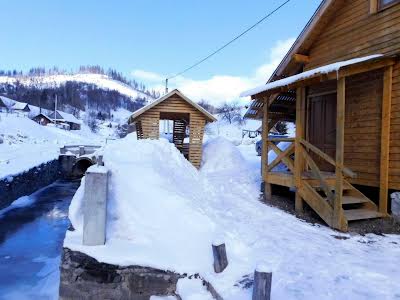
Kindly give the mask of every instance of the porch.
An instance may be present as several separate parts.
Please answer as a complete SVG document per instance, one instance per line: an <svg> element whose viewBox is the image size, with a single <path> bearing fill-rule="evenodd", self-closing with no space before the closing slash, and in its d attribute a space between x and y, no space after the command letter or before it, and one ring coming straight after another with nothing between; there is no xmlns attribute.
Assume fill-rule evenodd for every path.
<svg viewBox="0 0 400 300"><path fill-rule="evenodd" d="M350 221L384 217L388 216L389 162L390 107L394 58L377 55L338 63L311 70L273 82L248 92L254 100L248 113L263 118L263 137L262 172L264 195L267 199L271 197L271 184L289 187L295 190L295 207L297 212L301 212L305 201L329 226L346 232ZM297 124L295 138L267 138L266 132L278 121L293 121ZM353 184L358 184L379 187L380 193L379 198L374 202L356 188ZM364 115L349 110L351 102L359 103L364 97L369 109ZM359 132L366 132L367 139L358 140L356 134L354 139L355 128ZM365 149L364 153L353 153L353 144ZM276 158L268 162L268 153L271 149L276 154ZM371 138L365 130L372 127L377 133ZM373 164L364 166L361 164L369 156ZM360 74L372 74L370 82L368 78L359 79ZM282 163L288 171L277 171L276 167ZM286 142L286 147L282 150L276 145L280 142ZM380 115L376 121L370 118L371 113ZM372 86L373 93L368 86L363 91L361 84ZM358 127L354 127L351 123L358 123Z"/></svg>

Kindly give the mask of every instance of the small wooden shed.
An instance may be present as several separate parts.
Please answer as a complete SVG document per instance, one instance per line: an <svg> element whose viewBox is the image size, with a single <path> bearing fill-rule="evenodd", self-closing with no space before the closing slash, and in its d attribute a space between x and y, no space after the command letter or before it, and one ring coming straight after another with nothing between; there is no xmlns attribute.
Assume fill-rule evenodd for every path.
<svg viewBox="0 0 400 300"><path fill-rule="evenodd" d="M169 120L173 121L173 128L172 141L180 152L198 169L200 166L202 155L202 144L205 125L210 122L216 121L215 117L203 108L182 94L179 90L175 89L158 99L133 113L129 119L128 123L135 125L138 139L158 139L160 135L159 130L160 124L160 120ZM189 135L189 142L185 144L185 137Z"/></svg>

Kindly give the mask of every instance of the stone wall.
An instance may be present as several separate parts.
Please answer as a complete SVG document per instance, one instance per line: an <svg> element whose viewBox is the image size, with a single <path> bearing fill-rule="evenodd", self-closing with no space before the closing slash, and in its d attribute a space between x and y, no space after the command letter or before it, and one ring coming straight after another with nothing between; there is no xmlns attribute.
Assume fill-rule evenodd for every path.
<svg viewBox="0 0 400 300"><path fill-rule="evenodd" d="M15 200L22 196L31 194L39 189L44 187L52 183L60 178L59 164L58 160L54 160L49 162L42 164L27 171L18 175L13 176L9 176L0 180L0 209L4 208L8 206Z"/></svg>
<svg viewBox="0 0 400 300"><path fill-rule="evenodd" d="M95 259L85 254L64 248L60 269L61 273L59 295L59 300L85 299L92 300L105 299L118 299L149 300L152 295L175 295L177 280L185 276L173 272L160 270L148 267L134 266L122 267L99 262ZM178 300L181 297L176 296Z"/></svg>

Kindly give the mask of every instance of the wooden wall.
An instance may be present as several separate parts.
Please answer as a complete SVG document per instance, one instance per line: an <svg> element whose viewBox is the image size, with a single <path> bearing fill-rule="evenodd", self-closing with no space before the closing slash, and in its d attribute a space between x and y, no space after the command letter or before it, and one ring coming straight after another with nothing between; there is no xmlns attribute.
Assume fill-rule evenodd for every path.
<svg viewBox="0 0 400 300"><path fill-rule="evenodd" d="M393 55L400 53L400 3L375 14L369 14L369 0L344 1L342 6L327 23L321 33L316 39L307 53L311 61L305 66L305 70L310 69L338 61L375 54ZM356 151L372 150L364 156L378 157L381 150L377 148L377 134L380 138L380 128L378 107L371 108L379 100L373 91L370 95L366 92L359 96L362 109L358 114L355 110L356 104L345 108L351 109L360 127L347 128L347 132L364 131L366 135L358 134L359 143L368 143ZM392 100L390 156L389 157L389 188L400 189L400 68L400 64L395 64L393 72ZM366 173L366 169L371 169L377 162L370 162L363 166L359 165L358 167L365 180L377 180L377 174ZM355 80L354 84L363 89L369 89L369 85ZM351 150L356 146L345 145L349 157ZM355 97L362 91L355 91L348 95ZM368 163L364 160L357 160L354 164L361 164ZM352 140L348 134L345 141ZM371 114L367 113L368 109L372 109ZM360 114L365 113L365 117ZM360 120L364 117L365 121ZM360 142L364 140L369 142Z"/></svg>
<svg viewBox="0 0 400 300"><path fill-rule="evenodd" d="M202 155L202 147L204 128L206 121L204 115L177 95L173 95L159 104L153 107L138 117L136 121L137 129L140 126L143 138L158 139L159 137L159 127L160 113L172 113L184 113L189 114L190 121L189 126L190 126L189 149L189 160L195 167L199 168L201 163Z"/></svg>

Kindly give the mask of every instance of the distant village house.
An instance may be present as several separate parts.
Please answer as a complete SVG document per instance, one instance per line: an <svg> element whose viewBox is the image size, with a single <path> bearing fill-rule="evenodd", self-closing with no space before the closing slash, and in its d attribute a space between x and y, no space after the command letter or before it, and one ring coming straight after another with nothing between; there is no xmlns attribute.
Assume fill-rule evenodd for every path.
<svg viewBox="0 0 400 300"><path fill-rule="evenodd" d="M81 128L81 121L77 119L74 115L57 110L55 115L53 111L48 117L49 118L54 122L57 123L66 124L68 125L70 130L80 130Z"/></svg>

